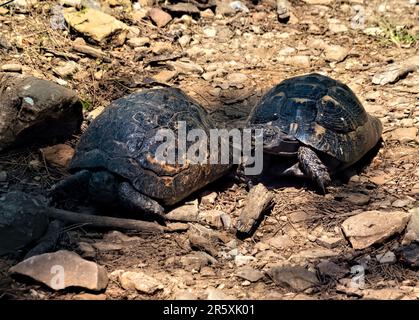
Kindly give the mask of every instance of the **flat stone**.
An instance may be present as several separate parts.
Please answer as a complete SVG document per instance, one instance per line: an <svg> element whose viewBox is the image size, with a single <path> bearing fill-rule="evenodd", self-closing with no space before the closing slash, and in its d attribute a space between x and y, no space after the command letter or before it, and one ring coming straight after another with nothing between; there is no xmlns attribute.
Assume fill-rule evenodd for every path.
<svg viewBox="0 0 419 320"><path fill-rule="evenodd" d="M127 45L133 48L142 47L143 47L150 44L150 38L146 37L134 37L136 38L131 38L127 40Z"/></svg>
<svg viewBox="0 0 419 320"><path fill-rule="evenodd" d="M172 61L168 61L167 64L171 66L176 71L181 74L185 74L196 73L201 74L205 71L203 69L200 65L190 62Z"/></svg>
<svg viewBox="0 0 419 320"><path fill-rule="evenodd" d="M217 198L218 195L217 192L211 192L211 193L204 195L201 197L201 201L200 201L202 205L211 205L215 204L215 202Z"/></svg>
<svg viewBox="0 0 419 320"><path fill-rule="evenodd" d="M81 293L83 294L78 294L72 297L74 298L71 299L76 300L95 300L99 301L102 300L106 300L107 298L105 294L101 294L95 295L97 294Z"/></svg>
<svg viewBox="0 0 419 320"><path fill-rule="evenodd" d="M185 35L181 36L178 40L178 41L182 48L186 48L184 47L188 46L192 39L191 36L187 35Z"/></svg>
<svg viewBox="0 0 419 320"><path fill-rule="evenodd" d="M63 78L67 78L71 76L77 72L79 68L79 65L74 61L66 61L68 62L63 62L57 67L52 70L59 76Z"/></svg>
<svg viewBox="0 0 419 320"><path fill-rule="evenodd" d="M370 196L367 195L362 193L351 193L345 196L345 200L353 204L361 206L366 205L368 204L370 200Z"/></svg>
<svg viewBox="0 0 419 320"><path fill-rule="evenodd" d="M256 258L252 256L236 255L234 259L235 264L239 267L249 264L251 262L256 260Z"/></svg>
<svg viewBox="0 0 419 320"><path fill-rule="evenodd" d="M175 294L174 299L177 300L198 300L198 296L194 293L186 291L182 291Z"/></svg>
<svg viewBox="0 0 419 320"><path fill-rule="evenodd" d="M396 140L402 143L406 143L410 142L415 141L419 129L415 127L412 127L408 128L398 128L391 132L390 140Z"/></svg>
<svg viewBox="0 0 419 320"><path fill-rule="evenodd" d="M246 82L248 78L245 74L239 73L230 73L232 74L228 74L226 80L233 84L241 84Z"/></svg>
<svg viewBox="0 0 419 320"><path fill-rule="evenodd" d="M0 255L13 252L23 248L29 244L39 239L44 233L48 226L48 217L45 215L46 201L43 197L27 194L20 191L11 191L0 196Z"/></svg>
<svg viewBox="0 0 419 320"><path fill-rule="evenodd" d="M153 76L153 80L154 78L157 82L166 83L175 78L178 74L176 71L168 70L162 70L157 74Z"/></svg>
<svg viewBox="0 0 419 320"><path fill-rule="evenodd" d="M235 298L231 296L226 294L222 291L219 289L212 288L210 287L204 292L208 295L207 296L206 300L234 300Z"/></svg>
<svg viewBox="0 0 419 320"><path fill-rule="evenodd" d="M329 5L335 2L333 1L335 0L304 0L302 1L306 3L306 4L317 5Z"/></svg>
<svg viewBox="0 0 419 320"><path fill-rule="evenodd" d="M209 225L210 226L217 229L222 229L223 227L223 222L221 218L221 217L226 214L222 211L218 210L213 209L215 210L209 210L201 211L198 216L199 221Z"/></svg>
<svg viewBox="0 0 419 320"><path fill-rule="evenodd" d="M349 52L349 50L348 49L338 45L329 45L324 48L324 54L325 58L327 61L336 62L340 62L344 60L347 56Z"/></svg>
<svg viewBox="0 0 419 320"><path fill-rule="evenodd" d="M108 277L105 268L93 262L85 260L75 253L65 250L61 250L53 253L47 253L29 258L10 268L10 272L28 276L38 281L55 290L59 290L71 287L80 287L95 291L99 291L105 289L108 283Z"/></svg>
<svg viewBox="0 0 419 320"><path fill-rule="evenodd" d="M164 8L165 9L171 12L189 14L198 14L201 12L200 11L196 6L191 3L181 2L182 3L178 3L171 5L165 5Z"/></svg>
<svg viewBox="0 0 419 320"><path fill-rule="evenodd" d="M419 241L419 207L417 207L409 211L411 213L411 217L406 229L406 233L402 242L403 245L407 245L411 243L413 241Z"/></svg>
<svg viewBox="0 0 419 320"><path fill-rule="evenodd" d="M354 249L364 249L376 243L380 243L393 235L401 232L406 226L412 214L400 211L387 212L373 211L366 211L362 213L351 217L345 220L342 225L342 230L351 243Z"/></svg>
<svg viewBox="0 0 419 320"><path fill-rule="evenodd" d="M214 264L218 261L208 254L204 252L195 252L181 257L179 261L185 270L190 270L188 271L194 270L199 271L201 268L210 264Z"/></svg>
<svg viewBox="0 0 419 320"><path fill-rule="evenodd" d="M100 43L109 41L114 43L117 45L121 45L125 42L125 38L128 32L128 26L114 17L103 12L92 8L85 8L81 11L78 11L73 8L67 8L63 10L64 17L67 23L78 32L83 34Z"/></svg>
<svg viewBox="0 0 419 320"><path fill-rule="evenodd" d="M268 273L276 284L285 287L289 288L298 292L300 292L319 284L319 282L315 274L300 266L281 266L279 267L274 267L269 270Z"/></svg>
<svg viewBox="0 0 419 320"><path fill-rule="evenodd" d="M394 253L390 251L388 251L386 252L381 254L377 254L376 257L377 261L382 264L392 264L396 262L396 257Z"/></svg>
<svg viewBox="0 0 419 320"><path fill-rule="evenodd" d="M281 235L272 238L266 241L267 244L278 249L286 249L290 247L295 245L294 241L287 235Z"/></svg>
<svg viewBox="0 0 419 320"><path fill-rule="evenodd" d="M399 300L404 296L404 292L402 290L394 288L387 288L383 289L369 289L363 290L363 299L370 300Z"/></svg>
<svg viewBox="0 0 419 320"><path fill-rule="evenodd" d="M237 271L236 276L237 276L243 279L247 280L251 282L256 282L263 278L265 276L264 275L261 271L254 269L250 267L243 267Z"/></svg>
<svg viewBox="0 0 419 320"><path fill-rule="evenodd" d="M307 55L295 55L297 56L285 57L284 62L285 64L293 66L299 68L306 68L310 67L310 57Z"/></svg>
<svg viewBox="0 0 419 320"><path fill-rule="evenodd" d="M160 28L166 26L172 19L171 15L164 11L158 8L152 8L149 12L148 14L151 20Z"/></svg>
<svg viewBox="0 0 419 320"><path fill-rule="evenodd" d="M104 252L114 251L118 251L122 249L123 248L120 244L103 241L99 241L101 242L96 242L92 244L93 247L99 251Z"/></svg>
<svg viewBox="0 0 419 320"><path fill-rule="evenodd" d="M327 260L322 262L317 265L317 268L319 271L323 276L327 276L332 278L338 280L342 278L351 271L346 267L341 266L331 261Z"/></svg>
<svg viewBox="0 0 419 320"><path fill-rule="evenodd" d="M103 236L103 240L106 242L111 242L115 244L118 243L127 243L129 242L141 240L141 238L136 236L129 236L119 231L115 230L114 230L107 233Z"/></svg>
<svg viewBox="0 0 419 320"><path fill-rule="evenodd" d="M333 33L340 33L347 32L348 30L348 29L345 24L344 24L341 22L329 22L328 29Z"/></svg>
<svg viewBox="0 0 419 320"><path fill-rule="evenodd" d="M41 148L40 151L47 163L57 167L67 168L69 164L70 161L74 155L75 150L70 146L65 144L60 144L49 147Z"/></svg>
<svg viewBox="0 0 419 320"><path fill-rule="evenodd" d="M192 203L186 204L177 208L174 209L165 215L166 219L173 221L194 222L198 220L199 209L198 211L198 205L197 201Z"/></svg>
<svg viewBox="0 0 419 320"><path fill-rule="evenodd" d="M414 200L410 199L406 198L408 199L399 199L394 201L391 205L394 207L398 208L402 208L407 206L411 204L413 201Z"/></svg>
<svg viewBox="0 0 419 320"><path fill-rule="evenodd" d="M212 10L210 9L206 9L200 12L200 14L201 18L206 19L210 19L214 18L215 15L214 14Z"/></svg>
<svg viewBox="0 0 419 320"><path fill-rule="evenodd" d="M96 256L96 249L90 244L86 242L79 242L78 244L77 242L78 249L81 253L82 257L87 258L91 258Z"/></svg>
<svg viewBox="0 0 419 320"><path fill-rule="evenodd" d="M189 229L189 225L186 223L174 222L176 223L169 223L167 224L167 228L172 232L180 232L187 231Z"/></svg>
<svg viewBox="0 0 419 320"><path fill-rule="evenodd" d="M302 250L295 254L290 257L290 260L294 261L298 261L317 260L325 258L333 257L338 255L338 252L335 251L330 249L324 248L310 248L312 249Z"/></svg>
<svg viewBox="0 0 419 320"><path fill-rule="evenodd" d="M159 281L152 277L142 272L134 272L128 271L121 274L119 278L122 287L126 290L136 290L139 292L147 294L154 294L155 292L164 288L163 284Z"/></svg>
<svg viewBox="0 0 419 320"><path fill-rule="evenodd" d="M210 38L214 38L217 34L217 29L216 29L212 27L208 27L203 29L203 35L204 33L205 37Z"/></svg>
<svg viewBox="0 0 419 320"><path fill-rule="evenodd" d="M320 245L327 248L332 249L336 247L345 243L346 241L341 237L337 237L321 236L320 238L316 238L316 242Z"/></svg>
<svg viewBox="0 0 419 320"><path fill-rule="evenodd" d="M197 234L190 234L189 236L189 240L191 248L197 250L206 252L212 256L215 257L217 256L217 251L212 243L206 238Z"/></svg>
<svg viewBox="0 0 419 320"><path fill-rule="evenodd" d="M5 64L1 66L1 71L6 72L14 72L21 73L22 71L22 65L18 64Z"/></svg>

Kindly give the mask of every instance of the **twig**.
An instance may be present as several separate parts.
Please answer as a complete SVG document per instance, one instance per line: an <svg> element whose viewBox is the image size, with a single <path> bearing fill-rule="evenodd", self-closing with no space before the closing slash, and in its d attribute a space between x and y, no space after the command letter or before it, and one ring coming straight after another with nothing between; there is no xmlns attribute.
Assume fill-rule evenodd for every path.
<svg viewBox="0 0 419 320"><path fill-rule="evenodd" d="M0 7L4 6L13 2L14 1L16 0L10 0L5 2L1 4L0 3Z"/></svg>
<svg viewBox="0 0 419 320"><path fill-rule="evenodd" d="M137 220L129 219L125 219L112 217L91 215L87 214L78 213L70 211L54 208L47 208L46 213L49 217L60 220L75 223L85 223L95 227L118 228L116 229L134 230L143 232L156 233L160 233L165 232L166 228L155 223Z"/></svg>

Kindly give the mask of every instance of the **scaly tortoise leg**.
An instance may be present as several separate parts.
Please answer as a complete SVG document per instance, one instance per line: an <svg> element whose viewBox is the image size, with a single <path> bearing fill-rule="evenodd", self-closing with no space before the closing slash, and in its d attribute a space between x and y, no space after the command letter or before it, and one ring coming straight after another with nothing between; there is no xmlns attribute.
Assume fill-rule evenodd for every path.
<svg viewBox="0 0 419 320"><path fill-rule="evenodd" d="M327 167L324 165L317 155L313 150L309 148L304 146L300 146L298 150L298 158L302 171L318 185L322 194L326 194L326 187L330 184L331 180Z"/></svg>
<svg viewBox="0 0 419 320"><path fill-rule="evenodd" d="M160 219L165 220L164 211L163 207L156 201L142 194L135 189L134 189L132 185L127 182L122 182L119 187L118 192L119 199L122 205L129 210L146 214L147 215L151 215Z"/></svg>

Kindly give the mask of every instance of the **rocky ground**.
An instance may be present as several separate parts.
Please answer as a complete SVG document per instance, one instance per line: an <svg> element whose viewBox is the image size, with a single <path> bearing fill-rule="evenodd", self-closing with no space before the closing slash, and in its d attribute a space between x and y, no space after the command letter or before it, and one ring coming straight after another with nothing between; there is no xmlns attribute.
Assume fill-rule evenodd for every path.
<svg viewBox="0 0 419 320"><path fill-rule="evenodd" d="M105 268L110 280L106 288L93 295L91 291L69 290L54 291L39 284L11 277L8 269L17 262L17 256L0 259L0 298L25 299L317 299L419 299L419 275L414 266L405 264L400 256L401 246L419 238L418 196L419 192L419 110L418 106L419 76L417 70L419 5L407 0L384 1L328 0L278 1L284 8L278 18L276 1L235 2L235 11L226 0L221 2L192 1L185 5L161 3L150 11L153 1L141 0L133 5L129 0L80 1L76 0L49 1L17 0L0 8L0 58L2 71L15 71L54 81L78 92L83 102L85 117L84 129L112 100L139 89L160 86L177 86L202 103L220 123L232 126L243 120L257 99L273 85L294 75L317 72L333 77L349 85L370 113L380 118L384 127L382 146L373 159L361 168L354 168L335 178L327 196L319 195L307 181L267 179L266 185L274 195L274 205L251 238L239 239L229 225L234 225L246 203L247 187L228 176L191 197L186 209L190 216L199 216L199 222L184 222L175 226L178 231L159 235L93 230L83 225L74 225L65 229L60 244L61 249L71 250ZM64 161L56 161L36 148L0 153L0 192L16 189L43 193L66 174ZM65 144L63 155L69 156L78 136ZM376 226L372 235L362 228L366 223ZM220 217L231 216L231 223L220 223ZM74 7L88 7L76 13Z"/></svg>

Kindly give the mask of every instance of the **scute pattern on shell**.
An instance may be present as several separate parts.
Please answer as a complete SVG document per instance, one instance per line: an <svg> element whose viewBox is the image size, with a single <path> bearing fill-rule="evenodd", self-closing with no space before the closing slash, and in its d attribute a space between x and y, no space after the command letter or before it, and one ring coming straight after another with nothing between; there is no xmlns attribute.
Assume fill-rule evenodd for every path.
<svg viewBox="0 0 419 320"><path fill-rule="evenodd" d="M380 121L366 112L361 103L349 87L341 82L319 74L309 74L288 79L283 81L268 92L253 111L249 118L250 123L257 124L271 123L277 126L284 132L293 136L301 142L334 157L347 166L357 161L379 141L382 131L382 125Z"/></svg>
<svg viewBox="0 0 419 320"><path fill-rule="evenodd" d="M83 169L96 170L107 170L129 182L140 192L166 205L172 205L203 186L217 179L229 169L229 165L191 164L170 164L159 161L155 157L156 150L162 142L156 140L156 135L159 129L172 129L176 136L178 132L178 121L185 121L187 130L198 128L203 129L209 136L209 130L216 127L208 118L206 111L194 101L178 89L169 88L146 90L126 96L113 102L99 117L95 119L81 138L76 150L75 155L70 164L70 171L75 172ZM187 149L193 142L187 142Z"/></svg>

